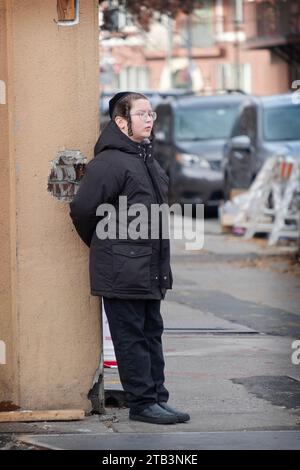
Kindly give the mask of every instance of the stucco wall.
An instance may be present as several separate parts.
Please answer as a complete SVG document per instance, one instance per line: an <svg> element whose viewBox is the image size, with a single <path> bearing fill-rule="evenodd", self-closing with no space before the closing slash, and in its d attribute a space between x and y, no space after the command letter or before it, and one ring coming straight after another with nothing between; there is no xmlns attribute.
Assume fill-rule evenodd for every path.
<svg viewBox="0 0 300 470"><path fill-rule="evenodd" d="M0 12L6 5L8 66L8 102L3 113L9 113L8 131L9 140L3 131L0 138L5 140L3 159L9 164L1 177L1 200L8 223L10 217L9 237L1 247L1 258L5 256L5 272L0 279L1 292L12 271L12 292L6 289L1 305L4 317L11 318L3 332L8 345L7 365L0 365L1 389L0 402L13 396L14 403L24 408L41 409L65 407L91 407L86 397L99 361L100 345L99 298L89 296L88 249L79 239L72 226L68 206L54 199L47 191L47 180L51 161L59 150L66 148L79 149L89 160L98 134L98 0L85 0L80 2L80 20L78 25L63 27L57 25L56 0L18 0L6 1L0 0ZM9 258L8 239L12 244ZM14 363L12 350L17 355ZM5 58L1 55L0 61L4 64Z"/></svg>
<svg viewBox="0 0 300 470"><path fill-rule="evenodd" d="M11 244L14 231L14 217L12 217L11 203L13 203L14 192L11 191L10 176L9 147L9 130L8 119L9 119L6 90L8 78L7 45L6 9L4 0L0 0L0 77L2 90L0 102L0 213L0 294L0 340L5 342L6 355L10 360L10 365L2 365L1 363L5 358L0 358L0 373L1 380L0 385L0 402L7 401L15 402L17 395L17 384L16 380L17 364L17 356L16 352L14 335L15 329L13 323L14 318L12 310L12 271Z"/></svg>

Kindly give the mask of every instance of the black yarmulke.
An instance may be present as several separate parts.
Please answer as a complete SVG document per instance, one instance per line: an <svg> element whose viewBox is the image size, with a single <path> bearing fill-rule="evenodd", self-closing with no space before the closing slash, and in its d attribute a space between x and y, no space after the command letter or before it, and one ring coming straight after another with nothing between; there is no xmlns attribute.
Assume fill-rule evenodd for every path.
<svg viewBox="0 0 300 470"><path fill-rule="evenodd" d="M124 97L133 93L134 92L127 91L125 92L120 92L114 95L109 101L109 113L111 120L114 108L118 101Z"/></svg>

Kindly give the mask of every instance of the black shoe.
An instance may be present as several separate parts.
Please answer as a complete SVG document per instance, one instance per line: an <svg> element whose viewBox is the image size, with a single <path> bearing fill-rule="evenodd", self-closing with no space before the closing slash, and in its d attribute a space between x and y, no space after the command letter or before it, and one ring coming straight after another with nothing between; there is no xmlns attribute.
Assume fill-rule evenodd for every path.
<svg viewBox="0 0 300 470"><path fill-rule="evenodd" d="M129 411L129 419L139 421L157 424L172 424L178 422L177 416L174 415L165 410L157 404L154 404L147 407L138 413Z"/></svg>
<svg viewBox="0 0 300 470"><path fill-rule="evenodd" d="M177 416L178 422L182 423L190 420L190 417L188 413L181 412L175 409L170 407L166 402L158 402L158 405L163 409L176 416Z"/></svg>

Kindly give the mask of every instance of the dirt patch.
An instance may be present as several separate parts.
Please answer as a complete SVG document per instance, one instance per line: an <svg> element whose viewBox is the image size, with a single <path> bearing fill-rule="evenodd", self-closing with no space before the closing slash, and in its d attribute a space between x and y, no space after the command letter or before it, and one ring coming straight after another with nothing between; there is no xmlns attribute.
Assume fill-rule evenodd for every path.
<svg viewBox="0 0 300 470"><path fill-rule="evenodd" d="M14 402L8 401L3 401L1 402L0 403L0 412L15 411L20 409L21 408L13 403Z"/></svg>
<svg viewBox="0 0 300 470"><path fill-rule="evenodd" d="M267 249L268 247L268 238L266 237L254 237L249 240L245 240L243 237L237 236L233 234L230 234L226 236L226 241L233 242L241 242L241 241L250 243L255 244L255 245L261 247L259 248Z"/></svg>
<svg viewBox="0 0 300 470"><path fill-rule="evenodd" d="M248 259L250 258L240 261L233 261L231 264L241 267L252 267L271 271L276 272L282 274L288 274L293 276L300 277L300 263L294 253L293 255L273 255L263 256L258 258Z"/></svg>
<svg viewBox="0 0 300 470"><path fill-rule="evenodd" d="M9 434L4 434L0 435L0 451L7 450L41 450L39 447L19 441L17 437L15 435Z"/></svg>

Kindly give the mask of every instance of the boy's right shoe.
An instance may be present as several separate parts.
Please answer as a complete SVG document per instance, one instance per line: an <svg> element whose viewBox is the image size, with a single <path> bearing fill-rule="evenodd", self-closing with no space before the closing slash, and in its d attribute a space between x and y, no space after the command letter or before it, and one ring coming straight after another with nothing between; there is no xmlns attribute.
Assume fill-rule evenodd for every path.
<svg viewBox="0 0 300 470"><path fill-rule="evenodd" d="M135 412L129 411L129 419L136 421L140 421L145 422L157 424L171 424L178 423L178 419L176 415L170 413L162 408L158 404L154 404L147 407L140 412L139 413Z"/></svg>

